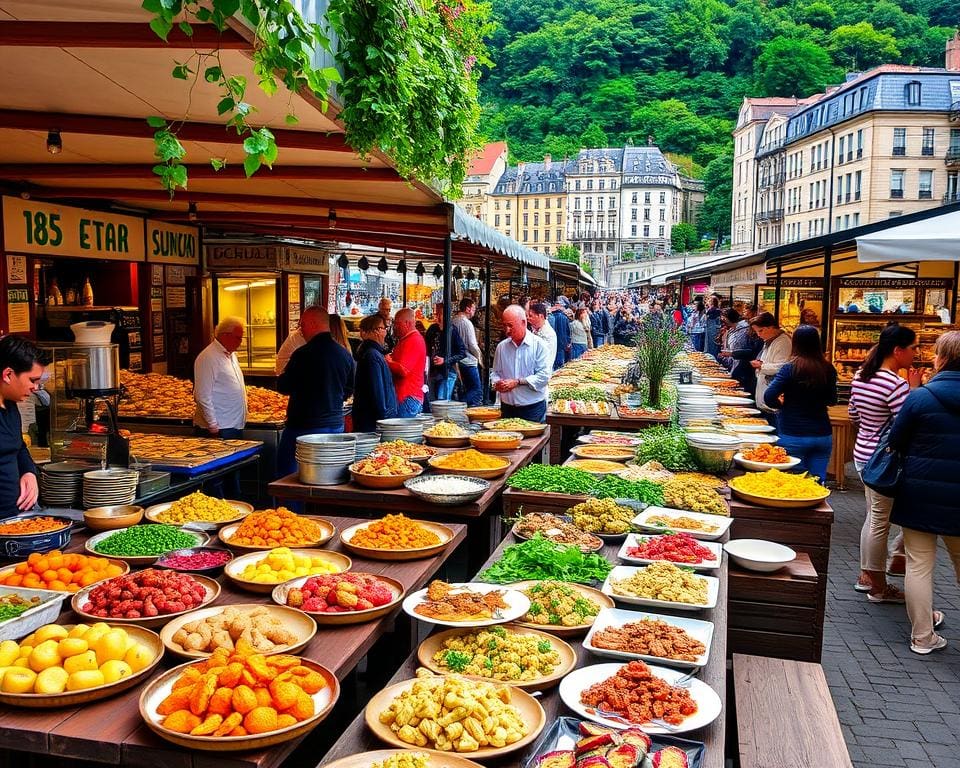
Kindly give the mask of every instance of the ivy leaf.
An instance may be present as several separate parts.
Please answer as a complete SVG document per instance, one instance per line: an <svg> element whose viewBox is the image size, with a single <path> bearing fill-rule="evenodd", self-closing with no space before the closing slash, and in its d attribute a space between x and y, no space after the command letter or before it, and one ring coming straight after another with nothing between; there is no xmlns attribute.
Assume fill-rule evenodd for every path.
<svg viewBox="0 0 960 768"><path fill-rule="evenodd" d="M286 56L292 59L296 59L302 54L308 56L310 52L303 40L297 37L292 37L284 46L283 51Z"/></svg>
<svg viewBox="0 0 960 768"><path fill-rule="evenodd" d="M247 82L246 78L242 76L232 76L227 79L227 89L238 99L242 99L245 93Z"/></svg>
<svg viewBox="0 0 960 768"><path fill-rule="evenodd" d="M162 8L160 0L144 0L141 4L141 8L151 13L157 14L161 12Z"/></svg>
<svg viewBox="0 0 960 768"><path fill-rule="evenodd" d="M259 9L254 0L241 0L240 5L241 14L249 23L255 27L259 26L261 19L261 15Z"/></svg>
<svg viewBox="0 0 960 768"><path fill-rule="evenodd" d="M193 37L193 29L191 25L186 21L180 21L178 24L179 29L188 37Z"/></svg>
<svg viewBox="0 0 960 768"><path fill-rule="evenodd" d="M243 143L243 150L249 155L260 155L266 148L267 140L257 133L255 133L245 139Z"/></svg>
<svg viewBox="0 0 960 768"><path fill-rule="evenodd" d="M201 6L196 9L195 16L196 20L200 22L208 22L212 17L212 12L207 7Z"/></svg>
<svg viewBox="0 0 960 768"><path fill-rule="evenodd" d="M275 141L271 138L268 142L262 154L263 161L268 167L272 168L273 163L276 161L278 154L278 147Z"/></svg>
<svg viewBox="0 0 960 768"><path fill-rule="evenodd" d="M342 82L340 71L333 67L327 67L320 70L321 75L330 82Z"/></svg>
<svg viewBox="0 0 960 768"><path fill-rule="evenodd" d="M253 111L253 107L248 103L241 101L237 103L235 108L238 115L241 119L246 117Z"/></svg>
<svg viewBox="0 0 960 768"><path fill-rule="evenodd" d="M222 69L218 66L210 66L204 72L204 78L206 81L211 83L216 82L223 77Z"/></svg>
<svg viewBox="0 0 960 768"><path fill-rule="evenodd" d="M215 7L227 18L233 16L240 8L241 4L240 0L215 0Z"/></svg>
<svg viewBox="0 0 960 768"><path fill-rule="evenodd" d="M229 97L225 97L221 99L217 106L218 115L222 115L232 110L235 106L235 102L233 98Z"/></svg>
<svg viewBox="0 0 960 768"><path fill-rule="evenodd" d="M261 167L262 163L261 156L258 154L250 154L244 160L244 168L247 179L254 174Z"/></svg>
<svg viewBox="0 0 960 768"><path fill-rule="evenodd" d="M145 119L148 125L153 128L163 128L167 125L167 121L164 118L156 116L150 116Z"/></svg>
<svg viewBox="0 0 960 768"><path fill-rule="evenodd" d="M172 71L172 76L177 79L187 80L192 72L187 64L177 64Z"/></svg>
<svg viewBox="0 0 960 768"><path fill-rule="evenodd" d="M153 30L158 37L166 42L170 31L172 30L173 26L171 22L162 16L155 16L149 23L150 28Z"/></svg>
<svg viewBox="0 0 960 768"><path fill-rule="evenodd" d="M160 3L163 8L169 11L173 11L178 0L160 0Z"/></svg>
<svg viewBox="0 0 960 768"><path fill-rule="evenodd" d="M294 114L290 113L290 114L285 115L285 123L292 126L299 124L299 118Z"/></svg>
<svg viewBox="0 0 960 768"><path fill-rule="evenodd" d="M215 171L219 171L223 169L227 164L226 160L222 158L217 158L215 157L210 159L211 164Z"/></svg>
<svg viewBox="0 0 960 768"><path fill-rule="evenodd" d="M277 92L278 88L276 81L273 77L266 77L261 79L258 84L261 90L269 96L273 95Z"/></svg>
<svg viewBox="0 0 960 768"><path fill-rule="evenodd" d="M170 167L170 178L176 186L186 189L188 182L188 171L186 166L178 164Z"/></svg>

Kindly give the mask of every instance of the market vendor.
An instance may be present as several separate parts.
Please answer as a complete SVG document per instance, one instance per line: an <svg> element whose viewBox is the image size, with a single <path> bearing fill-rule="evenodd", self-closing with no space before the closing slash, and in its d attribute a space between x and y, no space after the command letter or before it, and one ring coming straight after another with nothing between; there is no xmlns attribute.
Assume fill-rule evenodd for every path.
<svg viewBox="0 0 960 768"><path fill-rule="evenodd" d="M502 416L523 418L536 422L543 422L546 412L546 394L553 361L545 343L527 329L527 318L522 306L512 305L503 310L502 321L507 338L497 346L491 376L491 384L500 395Z"/></svg>
<svg viewBox="0 0 960 768"><path fill-rule="evenodd" d="M19 511L31 509L37 502L39 497L38 472L23 439L21 418L17 403L25 400L36 392L46 363L41 350L29 340L9 335L0 340L0 518L10 517Z"/></svg>

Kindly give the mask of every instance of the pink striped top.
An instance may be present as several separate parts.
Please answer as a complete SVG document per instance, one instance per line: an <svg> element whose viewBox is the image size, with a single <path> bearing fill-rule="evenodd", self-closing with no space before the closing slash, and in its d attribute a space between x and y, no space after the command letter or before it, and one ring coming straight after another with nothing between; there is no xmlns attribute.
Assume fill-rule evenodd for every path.
<svg viewBox="0 0 960 768"><path fill-rule="evenodd" d="M850 417L860 425L854 448L854 458L856 463L861 465L867 462L877 447L880 433L889 418L898 413L910 391L909 383L889 369L881 368L868 382L862 381L857 373L853 381L848 409Z"/></svg>

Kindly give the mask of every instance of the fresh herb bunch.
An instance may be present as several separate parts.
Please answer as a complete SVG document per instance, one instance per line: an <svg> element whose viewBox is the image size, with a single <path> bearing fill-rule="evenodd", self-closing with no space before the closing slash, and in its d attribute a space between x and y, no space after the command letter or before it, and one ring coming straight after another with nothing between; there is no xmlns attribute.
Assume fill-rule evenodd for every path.
<svg viewBox="0 0 960 768"><path fill-rule="evenodd" d="M690 452L686 439L686 434L681 427L673 426L655 426L645 430L639 435L643 441L637 448L636 463L641 465L652 460L658 461L667 469L673 471L699 471L699 466Z"/></svg>
<svg viewBox="0 0 960 768"><path fill-rule="evenodd" d="M477 580L484 582L503 584L532 579L541 580L553 580L587 584L605 579L612 567L609 561L600 555L582 553L577 547L555 544L538 533L532 539L505 548L499 560L478 575Z"/></svg>
<svg viewBox="0 0 960 768"><path fill-rule="evenodd" d="M597 484L593 493L599 499L613 498L628 499L639 501L652 506L664 506L664 496L663 487L659 484L649 480L630 481L614 475L605 475Z"/></svg>
<svg viewBox="0 0 960 768"><path fill-rule="evenodd" d="M670 325L658 326L652 322L641 322L636 338L636 360L649 385L649 397L645 403L648 407L658 409L664 407L665 403L660 403L664 380L671 369L677 356L682 352L686 339L684 334Z"/></svg>
<svg viewBox="0 0 960 768"><path fill-rule="evenodd" d="M521 490L527 490L574 495L591 493L596 482L594 476L584 471L566 467L536 464L531 464L515 472L506 482L509 487Z"/></svg>
<svg viewBox="0 0 960 768"><path fill-rule="evenodd" d="M598 387L591 386L587 387L565 386L550 388L550 402L561 400L579 400L587 402L602 402L607 401L609 397L606 391Z"/></svg>

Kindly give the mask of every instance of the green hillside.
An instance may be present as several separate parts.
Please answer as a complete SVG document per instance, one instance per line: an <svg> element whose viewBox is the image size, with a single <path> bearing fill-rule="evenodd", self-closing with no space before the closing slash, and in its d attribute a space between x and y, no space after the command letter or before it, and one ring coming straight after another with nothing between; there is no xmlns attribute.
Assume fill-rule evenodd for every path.
<svg viewBox="0 0 960 768"><path fill-rule="evenodd" d="M743 96L807 96L843 79L844 73L891 62L943 67L944 44L960 23L960 2L953 0L794 0L762 2L754 0L494 0L495 29L489 45L493 68L485 74L480 94L485 114L480 128L488 140L508 140L512 160L537 161L547 152L557 159L573 156L581 147L615 146L627 142L644 145L650 136L664 150L688 156L703 169L710 194L704 225L714 231L729 217L730 133Z"/></svg>

